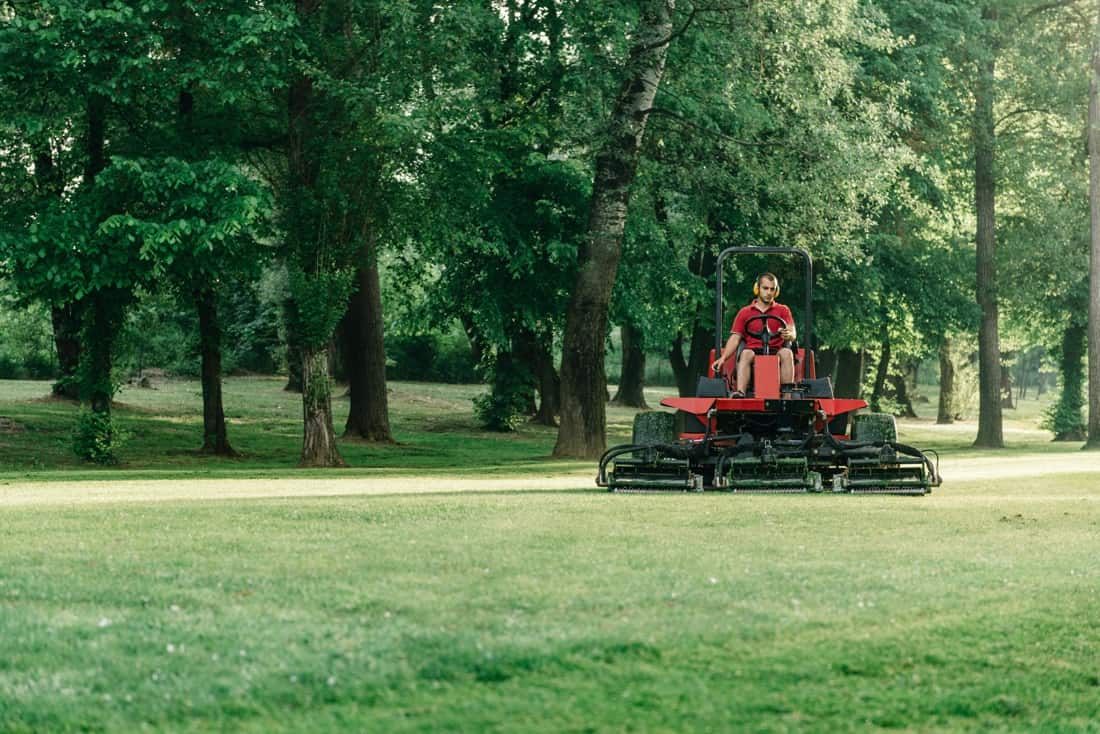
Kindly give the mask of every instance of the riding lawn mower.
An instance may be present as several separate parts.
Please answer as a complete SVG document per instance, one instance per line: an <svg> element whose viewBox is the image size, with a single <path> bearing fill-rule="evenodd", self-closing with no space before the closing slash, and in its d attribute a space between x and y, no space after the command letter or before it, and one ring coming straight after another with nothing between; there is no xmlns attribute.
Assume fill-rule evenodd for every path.
<svg viewBox="0 0 1100 734"><path fill-rule="evenodd" d="M768 314L753 317L745 327L746 333L762 341L764 349L753 358L752 383L742 398L734 396L736 359L728 360L717 375L712 367L699 379L695 397L665 397L660 404L676 412L640 412L634 420L632 443L612 447L600 458L597 484L614 492L708 491L774 493L832 492L837 493L924 495L941 484L937 454L899 443L893 415L861 411L868 406L864 400L834 397L830 378L817 378L812 349L812 300L813 266L809 254L796 247L731 247L719 253L716 269L716 346L707 363L712 365L723 344L722 268L726 258L740 254L794 254L802 257L805 278L804 349L793 343L796 382L781 385L779 357L768 344L787 324L780 317Z"/></svg>

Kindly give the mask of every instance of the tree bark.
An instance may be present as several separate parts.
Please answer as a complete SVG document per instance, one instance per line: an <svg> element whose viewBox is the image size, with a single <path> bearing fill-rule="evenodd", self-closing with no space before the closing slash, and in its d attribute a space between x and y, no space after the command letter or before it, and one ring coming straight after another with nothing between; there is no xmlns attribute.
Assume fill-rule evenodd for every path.
<svg viewBox="0 0 1100 734"><path fill-rule="evenodd" d="M610 298L621 254L627 209L646 123L663 73L672 28L671 13L675 0L647 0L642 3L640 17L626 69L626 75L611 115L607 138L597 156L587 239L582 243L576 280L568 307L562 359L561 422L553 456L598 459L606 447L606 377L604 363L604 347Z"/></svg>
<svg viewBox="0 0 1100 734"><path fill-rule="evenodd" d="M1087 337L1088 347L1088 396L1087 440L1083 448L1090 450L1100 450L1100 88L1100 8L1098 8L1093 38L1089 95L1088 122L1090 239L1089 295Z"/></svg>
<svg viewBox="0 0 1100 734"><path fill-rule="evenodd" d="M86 156L83 183L89 187L106 165L105 140L107 101L103 96L93 92L88 98L86 104L86 119L87 127L85 140L86 150Z"/></svg>
<svg viewBox="0 0 1100 734"><path fill-rule="evenodd" d="M303 348L302 370L303 382L303 444L299 467L341 467L346 466L337 446L332 416L331 395L331 384L328 372L328 349L322 348Z"/></svg>
<svg viewBox="0 0 1100 734"><path fill-rule="evenodd" d="M541 334L522 326L512 339L514 357L531 378L531 382L534 388L529 397L530 402L528 411L532 423L556 427L557 423L556 418L559 408L558 394L560 389L560 381L554 368L552 354L553 332L548 329Z"/></svg>
<svg viewBox="0 0 1100 734"><path fill-rule="evenodd" d="M835 385L836 381L836 370L838 358L837 351L833 349L819 349L814 351L816 377L821 378L829 377Z"/></svg>
<svg viewBox="0 0 1100 734"><path fill-rule="evenodd" d="M621 327L622 352L623 356L619 382L616 394L612 400L613 405L648 409L644 396L645 376L645 352L642 345L642 332L627 320Z"/></svg>
<svg viewBox="0 0 1100 734"><path fill-rule="evenodd" d="M900 417L913 418L918 417L912 402L912 398L907 386L906 379L903 375L893 374L887 375L887 382L896 399L899 408L895 414Z"/></svg>
<svg viewBox="0 0 1100 734"><path fill-rule="evenodd" d="M975 205L977 216L977 298L981 313L979 337L979 425L974 447L1003 448L999 334L998 329L998 301L996 273L995 198L995 161L994 82L995 62L990 49L988 57L979 60L974 100L973 139L975 154ZM997 17L996 10L988 7L983 10L983 18L994 22Z"/></svg>
<svg viewBox="0 0 1100 734"><path fill-rule="evenodd" d="M871 397L869 402L872 410L876 412L881 412L881 405L884 394L886 379L888 373L891 356L891 345L888 337L885 333L884 328L880 357L877 365L876 374Z"/></svg>
<svg viewBox="0 0 1100 734"><path fill-rule="evenodd" d="M61 305L51 305L51 320L53 331L53 338L59 369L58 379L51 388L52 395L72 400L79 400L79 390L77 372L80 359L80 315L78 302L71 302ZM60 169L55 165L48 143L42 143L35 155L34 175L39 196L46 200L56 200L63 194L64 182Z"/></svg>
<svg viewBox="0 0 1100 734"><path fill-rule="evenodd" d="M372 253L364 253L364 262L356 271L357 288L352 293L344 319L343 332L345 336L344 365L349 385L350 405L344 433L344 437L355 437L375 442L394 443L388 417L388 401L386 384L383 321L380 280L377 264Z"/></svg>
<svg viewBox="0 0 1100 734"><path fill-rule="evenodd" d="M689 351L686 359L682 353L683 335L678 334L670 352L670 358L676 378L679 395L683 397L694 397L697 386L698 379L708 372L710 361L710 352L714 347L714 333L701 326L702 320L697 311L692 327ZM689 271L707 283L715 276L716 262L716 255L708 246L693 254L688 266ZM714 304L709 304L704 307L709 310Z"/></svg>
<svg viewBox="0 0 1100 734"><path fill-rule="evenodd" d="M1086 351L1085 332L1076 325L1070 324L1063 335L1061 356L1062 392L1053 410L1055 436L1053 440L1069 442L1084 441L1086 437L1086 427L1081 418L1081 410L1083 406L1083 384L1084 372L1082 364Z"/></svg>
<svg viewBox="0 0 1100 734"><path fill-rule="evenodd" d="M1001 365L1001 404L1003 409L1015 409L1013 390L1012 372L1007 362L1014 356L1012 352L1003 352L1001 355L1003 361Z"/></svg>
<svg viewBox="0 0 1100 734"><path fill-rule="evenodd" d="M86 347L82 352L80 396L82 401L88 402L92 411L110 417L111 403L116 388L112 378L114 351L122 325L125 306L130 294L113 289L100 289L87 296L88 307L85 313L83 332Z"/></svg>
<svg viewBox="0 0 1100 734"><path fill-rule="evenodd" d="M333 239L347 236L347 232L322 234L329 219L342 210L328 209L331 193L317 186L321 170L318 109L325 100L315 88L313 78L304 74L294 78L290 83L287 101L288 123L287 150L289 229L287 236L293 249L297 249L300 266L307 282L312 275L321 283L327 282L321 275L332 275ZM303 317L299 345L302 357L301 381L303 408L303 443L299 466L331 467L346 466L337 446L333 424L328 346L336 325L314 320L307 329ZM320 0L295 0L297 19L306 27L313 27L314 15L321 6ZM335 11L326 22L339 23L339 13ZM323 32L338 33L327 25Z"/></svg>
<svg viewBox="0 0 1100 734"><path fill-rule="evenodd" d="M845 348L837 351L836 382L833 393L839 398L860 399L862 392L862 384L865 356L864 352Z"/></svg>
<svg viewBox="0 0 1100 734"><path fill-rule="evenodd" d="M680 397L691 396L694 387L692 375L689 365L689 361L684 357L682 349L684 338L682 330L676 336L669 348L668 356L674 379Z"/></svg>
<svg viewBox="0 0 1100 734"><path fill-rule="evenodd" d="M72 302L59 306L52 306L51 311L51 319L53 330L53 339L59 366L59 378L53 385L51 391L54 396L72 400L79 400L78 370L81 357L80 324L81 320L79 303Z"/></svg>
<svg viewBox="0 0 1100 734"><path fill-rule="evenodd" d="M535 424L557 427L557 422L556 418L560 410L560 378L555 369L551 350L552 334L545 340L536 341L536 361L534 368L539 396L539 408L532 420Z"/></svg>
<svg viewBox="0 0 1100 734"><path fill-rule="evenodd" d="M224 414L222 394L222 371L221 334L216 305L216 294L213 289L204 289L194 294L199 324L201 363L201 377L203 404L203 442L201 452L224 456L236 456L235 452L229 444Z"/></svg>
<svg viewBox="0 0 1100 734"><path fill-rule="evenodd" d="M953 424L955 419L954 408L954 388L955 370L950 354L951 350L950 339L945 337L939 349L940 378L939 395L937 414L937 424Z"/></svg>

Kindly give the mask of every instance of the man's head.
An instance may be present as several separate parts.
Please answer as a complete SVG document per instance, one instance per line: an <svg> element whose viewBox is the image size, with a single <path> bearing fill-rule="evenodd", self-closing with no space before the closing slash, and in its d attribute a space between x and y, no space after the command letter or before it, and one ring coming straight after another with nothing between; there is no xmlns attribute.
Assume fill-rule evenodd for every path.
<svg viewBox="0 0 1100 734"><path fill-rule="evenodd" d="M753 290L755 295L762 301L766 303L770 303L778 296L779 290L779 285L777 277L768 271L757 276Z"/></svg>

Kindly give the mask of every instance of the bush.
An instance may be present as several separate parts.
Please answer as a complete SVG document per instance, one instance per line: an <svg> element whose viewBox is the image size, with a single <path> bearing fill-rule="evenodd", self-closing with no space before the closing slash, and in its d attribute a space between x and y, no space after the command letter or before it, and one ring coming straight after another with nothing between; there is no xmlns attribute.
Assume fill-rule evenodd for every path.
<svg viewBox="0 0 1100 734"><path fill-rule="evenodd" d="M385 339L387 362L386 379L468 384L481 382L477 366L473 359L467 338L461 334L448 334L443 336L429 335L387 335Z"/></svg>
<svg viewBox="0 0 1100 734"><path fill-rule="evenodd" d="M530 377L523 369L511 363L498 362L493 368L492 386L489 392L474 399L474 411L479 422L488 430L507 432L515 430L527 416L527 397L533 390Z"/></svg>
<svg viewBox="0 0 1100 734"><path fill-rule="evenodd" d="M81 460L103 465L111 465L117 463L116 453L124 444L130 435L118 429L109 414L88 411L84 411L79 416L73 435L73 451Z"/></svg>
<svg viewBox="0 0 1100 734"><path fill-rule="evenodd" d="M0 333L3 337L0 341L0 379L51 379L58 375L49 312L45 306L37 305L21 309L8 302L0 302Z"/></svg>

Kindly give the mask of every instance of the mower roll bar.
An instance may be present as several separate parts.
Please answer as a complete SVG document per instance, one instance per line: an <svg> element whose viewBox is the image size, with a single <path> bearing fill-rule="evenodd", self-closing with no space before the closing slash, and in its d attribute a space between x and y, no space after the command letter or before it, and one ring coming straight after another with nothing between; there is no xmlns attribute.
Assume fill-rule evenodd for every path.
<svg viewBox="0 0 1100 734"><path fill-rule="evenodd" d="M811 256L802 248L775 246L739 246L724 249L718 256L716 266L716 354L721 354L724 343L723 336L723 262L727 257L737 254L796 254L802 256L805 267L805 306L804 315L805 348L807 352L807 358L803 360L803 378L809 379L809 353L812 343L812 328L813 324L812 297L813 266Z"/></svg>

